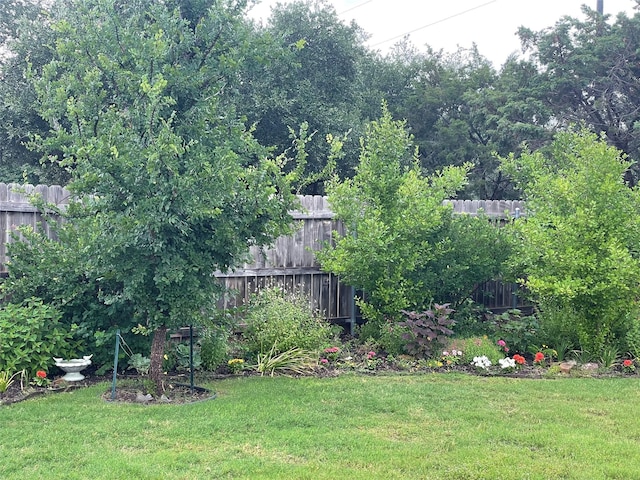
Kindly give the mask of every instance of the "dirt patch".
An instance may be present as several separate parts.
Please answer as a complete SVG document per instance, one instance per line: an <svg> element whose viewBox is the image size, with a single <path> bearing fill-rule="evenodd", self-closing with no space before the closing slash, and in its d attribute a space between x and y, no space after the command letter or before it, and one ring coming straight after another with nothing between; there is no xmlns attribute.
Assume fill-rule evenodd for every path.
<svg viewBox="0 0 640 480"><path fill-rule="evenodd" d="M102 396L105 401L126 403L157 404L163 403L170 404L182 404L196 402L214 398L216 394L205 388L195 385L192 391L188 378L183 376L167 377L164 383L164 392L157 396L153 390L153 386L148 377L131 375L119 376L116 383L115 395L112 394L112 376L101 376L91 375L78 382L67 382L57 379L47 387L41 387L30 385L21 385L20 381L16 381L4 392L0 394L0 405L7 405L46 395L70 391L98 384L107 384L108 386Z"/></svg>
<svg viewBox="0 0 640 480"><path fill-rule="evenodd" d="M6 391L0 394L0 405L6 405L19 402L44 395L67 391L88 386L88 383L82 382L74 384L63 382L46 387L30 386L22 386L19 381L13 383Z"/></svg>
<svg viewBox="0 0 640 480"><path fill-rule="evenodd" d="M115 392L111 387L101 397L106 401L120 403L159 404L181 404L198 402L215 398L215 394L208 389L197 386L191 387L190 385L168 382L165 386L164 392L159 394L152 391L149 387L148 382L143 381L129 381L116 384Z"/></svg>

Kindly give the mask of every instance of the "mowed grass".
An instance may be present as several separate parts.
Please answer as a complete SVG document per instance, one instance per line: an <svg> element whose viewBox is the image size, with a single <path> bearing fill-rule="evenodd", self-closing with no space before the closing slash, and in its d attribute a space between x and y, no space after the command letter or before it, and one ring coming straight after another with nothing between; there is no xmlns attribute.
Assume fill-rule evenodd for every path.
<svg viewBox="0 0 640 480"><path fill-rule="evenodd" d="M106 403L100 396L111 387L106 384L0 407L0 479L208 479L215 478L270 479L640 479L640 381L639 377L538 380L470 376L459 374L424 374L420 375L368 376L346 375L336 378L235 378L206 384L218 393L216 399L188 405L134 405Z"/></svg>

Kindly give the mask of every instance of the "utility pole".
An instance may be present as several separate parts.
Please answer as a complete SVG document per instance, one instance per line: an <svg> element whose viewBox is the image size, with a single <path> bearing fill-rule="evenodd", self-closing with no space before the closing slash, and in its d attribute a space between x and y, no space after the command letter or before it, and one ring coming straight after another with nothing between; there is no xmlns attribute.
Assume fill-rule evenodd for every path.
<svg viewBox="0 0 640 480"><path fill-rule="evenodd" d="M603 15L603 0L597 0L597 12L600 14L598 15Z"/></svg>

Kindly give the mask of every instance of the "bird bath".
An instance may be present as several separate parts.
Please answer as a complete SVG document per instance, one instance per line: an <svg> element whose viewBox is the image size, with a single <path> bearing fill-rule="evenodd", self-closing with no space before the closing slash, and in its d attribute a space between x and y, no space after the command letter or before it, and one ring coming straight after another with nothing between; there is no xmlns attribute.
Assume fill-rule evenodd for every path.
<svg viewBox="0 0 640 480"><path fill-rule="evenodd" d="M53 358L57 367L61 368L66 374L62 378L66 381L71 382L83 380L86 377L79 372L87 367L92 363L91 360L92 354L79 359L75 359L65 360L61 358Z"/></svg>

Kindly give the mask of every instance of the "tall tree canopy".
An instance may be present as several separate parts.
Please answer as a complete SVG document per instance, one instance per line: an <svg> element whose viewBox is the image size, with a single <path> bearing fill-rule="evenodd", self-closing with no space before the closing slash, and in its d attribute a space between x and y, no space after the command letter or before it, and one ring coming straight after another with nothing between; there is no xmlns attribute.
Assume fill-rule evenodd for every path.
<svg viewBox="0 0 640 480"><path fill-rule="evenodd" d="M623 13L619 14L614 22L608 22L608 16L603 16L585 6L583 10L586 16L584 21L569 17L562 17L554 26L537 32L524 28L518 31L524 46L528 49L544 80L546 93L546 101L553 114L554 122L564 126L574 123L583 124L596 133L604 132L609 143L636 161L640 160L640 13L630 17ZM626 181L631 184L637 184L639 171L636 165L626 173Z"/></svg>
<svg viewBox="0 0 640 480"><path fill-rule="evenodd" d="M460 50L454 54L446 54L428 49L421 53L407 43L400 45L384 60L376 65L372 76L380 94L388 96L390 109L397 118L405 118L419 148L420 162L426 172L431 173L448 165L461 165L466 162L475 164L469 175L469 184L460 195L464 198L498 199L518 197L511 183L500 171L494 153L505 154L520 150L522 142L527 142L534 148L548 141L546 125L549 115L548 110L539 98L542 93L536 68L530 63L509 59L500 73L474 48L470 50Z"/></svg>
<svg viewBox="0 0 640 480"><path fill-rule="evenodd" d="M264 145L275 146L279 152L291 147L291 128L296 132L303 123L307 124L310 137L306 148L308 155L308 173L318 173L325 167L330 148L325 139L327 133L341 136L349 132L343 161L338 167L342 176L351 176L357 159L359 137L365 122L361 112L361 99L366 86L361 83L360 61L367 54L363 44L366 35L355 23L347 24L341 22L334 8L325 0L298 1L276 5L265 25L256 27L256 34L262 38L262 46L267 45L268 49L262 57L246 64L238 104L250 123L255 123L255 136ZM307 193L321 193L323 189L322 181L307 188Z"/></svg>
<svg viewBox="0 0 640 480"><path fill-rule="evenodd" d="M427 175L447 165L475 164L461 198L514 198L520 194L500 171L494 154L520 153L525 142L531 150L547 145L555 132L581 122L594 132L605 131L608 141L637 161L640 155L638 135L638 56L640 16L619 16L613 21L585 8L586 20L566 17L538 33L524 28L520 30L523 47L530 54L527 59L509 58L498 72L475 48L446 54L426 48L418 50L404 40L384 56L363 46L366 35L355 23L345 24L326 0L300 0L276 7L265 25L245 23L242 40L234 48L238 61L229 61L224 80L216 96L229 112L235 111L251 125L259 142L279 153L292 146L292 131L306 134L307 172L316 175L324 169L331 148L325 141L326 134L340 135L351 130L336 169L343 179L354 175L360 148L358 141L367 122L379 117L381 101L385 99L394 118L405 119L418 147L421 166ZM0 179L7 181L20 180L24 171L31 182L66 183L69 172L26 148L30 133L46 134L49 127L37 111L33 88L25 82L24 72L27 67L37 70L51 59L52 51L48 46L60 32L48 28L55 16L53 6L72 2L42 2L38 0L8 0L0 4L0 39L7 54L0 59ZM166 7L177 8L189 23L196 26L199 11L215 1L171 0ZM310 182L304 193L322 193L322 181ZM626 179L631 185L637 181L639 166L631 167Z"/></svg>

